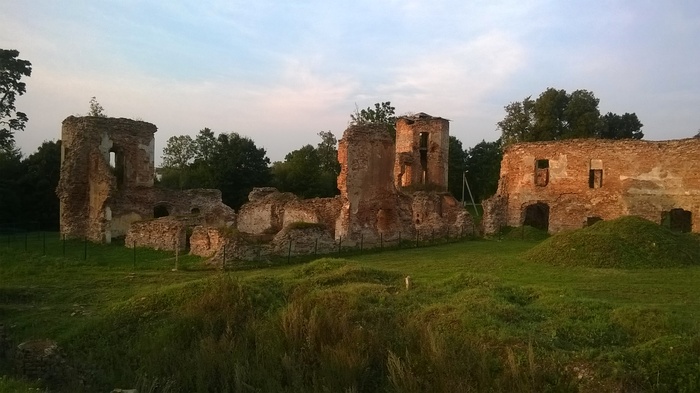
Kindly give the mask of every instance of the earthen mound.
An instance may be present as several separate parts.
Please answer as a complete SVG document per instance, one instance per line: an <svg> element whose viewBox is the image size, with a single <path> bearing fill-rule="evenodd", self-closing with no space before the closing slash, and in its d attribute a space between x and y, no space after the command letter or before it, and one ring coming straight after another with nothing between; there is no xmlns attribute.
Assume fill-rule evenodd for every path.
<svg viewBox="0 0 700 393"><path fill-rule="evenodd" d="M691 265L700 265L700 242L697 237L687 234L675 232L645 219L631 216L608 221L601 221L591 226L577 230L559 233L542 242L524 254L525 258L532 261L564 266L578 266L604 268L653 268L676 267Z"/></svg>

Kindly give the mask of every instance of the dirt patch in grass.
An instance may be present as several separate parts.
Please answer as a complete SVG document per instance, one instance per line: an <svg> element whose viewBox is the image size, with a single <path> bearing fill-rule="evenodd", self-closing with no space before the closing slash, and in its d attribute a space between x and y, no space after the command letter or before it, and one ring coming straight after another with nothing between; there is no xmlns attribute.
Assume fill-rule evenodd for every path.
<svg viewBox="0 0 700 393"><path fill-rule="evenodd" d="M658 268L700 265L700 242L696 236L675 232L642 218L630 216L608 221L601 221L589 227L557 234L539 244L524 254L527 260L565 266L577 266L603 268Z"/></svg>

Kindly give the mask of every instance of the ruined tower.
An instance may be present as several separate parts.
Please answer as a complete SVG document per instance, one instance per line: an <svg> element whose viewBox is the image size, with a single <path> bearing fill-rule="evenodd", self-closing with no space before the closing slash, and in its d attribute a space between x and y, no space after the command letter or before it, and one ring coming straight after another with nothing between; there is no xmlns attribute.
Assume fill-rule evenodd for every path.
<svg viewBox="0 0 700 393"><path fill-rule="evenodd" d="M434 117L421 112L414 115L398 117L396 124L396 155L394 167L395 183L397 188L429 189L436 191L447 191L449 140L449 120L438 117Z"/></svg>
<svg viewBox="0 0 700 393"><path fill-rule="evenodd" d="M123 235L131 222L142 217L131 220L126 217L114 217L118 222L112 223L114 212L114 198L128 190L153 186L154 166L154 134L157 129L155 125L145 122L121 118L89 117L76 117L70 116L62 122L61 176L57 190L60 202L60 221L61 233L70 238L84 237L97 242L110 242L112 235L112 229L116 230L117 235Z"/></svg>
<svg viewBox="0 0 700 393"><path fill-rule="evenodd" d="M69 238L85 238L93 242L108 243L114 238L125 236L133 229L132 224L142 222L132 235L132 241L128 246L134 246L136 237L150 241L139 241L139 246L152 246L156 244L167 244L169 248L184 246L185 241L178 242L185 232L175 234L173 239L165 239L158 233L166 224L143 222L160 218L171 218L182 221L179 227L183 232L185 224L229 225L235 221L235 213L231 208L222 203L220 191L208 189L174 190L154 187L154 137L157 127L150 123L122 118L88 117L75 117L71 116L62 121L62 156L60 180L56 191L60 202L60 229L62 234Z"/></svg>

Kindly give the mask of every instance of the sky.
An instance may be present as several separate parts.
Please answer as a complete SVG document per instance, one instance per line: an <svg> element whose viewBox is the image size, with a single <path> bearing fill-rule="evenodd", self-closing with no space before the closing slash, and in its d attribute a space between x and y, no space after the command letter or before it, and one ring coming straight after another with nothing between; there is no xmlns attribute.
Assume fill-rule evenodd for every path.
<svg viewBox="0 0 700 393"><path fill-rule="evenodd" d="M17 145L29 156L43 141L60 139L61 123L67 116L88 114L90 97L95 96L108 116L143 120L157 125L156 154L159 158L169 136L197 133L205 126L219 132L236 132L254 140L274 162L306 144L317 145L320 131L331 131L340 139L355 109L390 100L398 115L419 112L450 119L450 132L468 148L482 141L495 141L500 135L495 124L504 117L506 104L537 96L550 86L570 92L579 89L591 90L600 101L600 113L637 113L647 140L661 140L693 137L700 127L700 2L694 0L569 1L565 0L491 1L449 0L257 1L217 0L182 1L108 0L0 0L0 48L20 50L20 58L32 62L32 76L26 79L27 92L16 101L16 107L30 117L25 130L16 134Z"/></svg>

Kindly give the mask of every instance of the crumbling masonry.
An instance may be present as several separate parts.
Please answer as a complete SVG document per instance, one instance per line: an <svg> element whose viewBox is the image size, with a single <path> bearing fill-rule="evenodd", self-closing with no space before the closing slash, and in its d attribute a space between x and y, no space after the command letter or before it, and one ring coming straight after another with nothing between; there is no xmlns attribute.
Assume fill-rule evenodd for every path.
<svg viewBox="0 0 700 393"><path fill-rule="evenodd" d="M484 202L483 230L487 235L496 233L504 226L530 225L555 233L563 230L580 228L600 220L607 220L627 215L639 216L683 232L700 232L700 138L658 141L583 139L549 142L526 143L509 146L504 152L498 190L495 196Z"/></svg>
<svg viewBox="0 0 700 393"><path fill-rule="evenodd" d="M64 120L62 129L61 174L57 192L60 202L60 229L62 234L69 238L86 238L94 242L111 242L112 238L126 236L133 223L165 216L178 216L185 217L192 222L213 225L234 224L236 215L232 209L221 202L221 193L217 190L190 190L180 191L154 188L154 135L156 128L153 124L121 118L83 117L70 117ZM185 244L181 242L183 234L170 231L159 236L133 234L127 241L127 246L143 246L167 249L184 248ZM142 223L137 227L142 231L159 233L162 223L153 223L154 228L148 223ZM148 240L141 243L136 240Z"/></svg>
<svg viewBox="0 0 700 393"><path fill-rule="evenodd" d="M449 121L421 113L397 120L396 143L383 125L349 126L339 143L338 156L341 167L338 183L339 197L302 200L292 194L279 192L272 188L255 189L237 214L222 202L219 190L195 190L175 191L154 187L154 134L157 128L149 123L124 119L93 117L70 117L63 121L61 178L57 189L61 210L61 232L69 238L86 238L95 242L110 242L113 238L125 236L125 245L172 250L189 246L191 253L221 261L226 254L226 259L264 259L272 255L320 253L329 252L340 246L363 244L367 247L404 239L466 235L474 232L471 218L457 201L447 192L447 163L449 140ZM295 245L293 252L289 246L291 240Z"/></svg>

